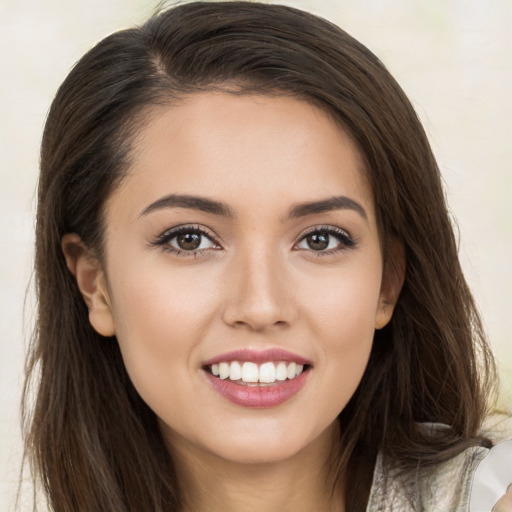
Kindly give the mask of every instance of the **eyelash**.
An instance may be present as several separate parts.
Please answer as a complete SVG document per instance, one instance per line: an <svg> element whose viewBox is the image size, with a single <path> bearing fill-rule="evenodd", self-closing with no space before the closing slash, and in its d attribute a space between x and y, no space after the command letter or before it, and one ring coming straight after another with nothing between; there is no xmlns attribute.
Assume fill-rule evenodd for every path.
<svg viewBox="0 0 512 512"><path fill-rule="evenodd" d="M172 253L178 256L192 256L196 257L203 254L208 250L218 250L221 246L212 234L206 231L199 226L186 225L170 229L161 234L151 245L161 247L164 251ZM201 237L205 237L213 243L217 247L199 250L181 250L171 246L170 241L182 234L186 234L189 233L199 234Z"/></svg>
<svg viewBox="0 0 512 512"><path fill-rule="evenodd" d="M339 246L328 250L316 251L312 249L302 249L317 257L328 256L344 251L346 251L355 247L356 243L353 237L345 230L332 226L313 226L303 233L296 245L297 245L305 240L310 236L316 234L324 234L335 237L339 241Z"/></svg>
<svg viewBox="0 0 512 512"><path fill-rule="evenodd" d="M173 253L177 256L191 256L196 257L204 254L210 250L218 250L221 248L219 243L212 234L206 231L199 226L186 225L170 229L161 234L155 241L150 244L153 246L160 247L167 252ZM331 255L351 249L356 245L355 241L347 231L333 226L313 226L303 233L298 241L293 245L295 247L314 234L323 234L335 237L339 242L339 246L330 250L296 249L297 250L306 251L313 254L317 257ZM206 238L212 242L215 247L197 250L180 250L170 245L170 241L182 234L186 234L194 233Z"/></svg>

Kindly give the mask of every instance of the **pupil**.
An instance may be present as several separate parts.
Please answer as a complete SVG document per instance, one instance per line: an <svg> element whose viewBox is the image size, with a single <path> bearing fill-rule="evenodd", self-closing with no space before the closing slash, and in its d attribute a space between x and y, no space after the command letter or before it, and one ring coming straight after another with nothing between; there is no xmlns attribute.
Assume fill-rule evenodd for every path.
<svg viewBox="0 0 512 512"><path fill-rule="evenodd" d="M329 244L329 233L317 233L307 237L307 243L309 247L313 250L317 251L326 249Z"/></svg>
<svg viewBox="0 0 512 512"><path fill-rule="evenodd" d="M184 250L193 250L197 249L200 245L201 239L201 235L197 233L188 232L190 233L184 233L177 236L177 242L180 248Z"/></svg>

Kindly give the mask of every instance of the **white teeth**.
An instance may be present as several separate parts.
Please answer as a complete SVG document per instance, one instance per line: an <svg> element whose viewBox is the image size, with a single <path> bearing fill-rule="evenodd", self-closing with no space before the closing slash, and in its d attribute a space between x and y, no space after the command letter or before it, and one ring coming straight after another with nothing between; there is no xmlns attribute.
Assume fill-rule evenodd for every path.
<svg viewBox="0 0 512 512"><path fill-rule="evenodd" d="M230 374L229 376L230 380L238 380L242 378L242 368L239 362L235 361L233 361L230 366Z"/></svg>
<svg viewBox="0 0 512 512"><path fill-rule="evenodd" d="M219 362L219 377L222 379L227 379L229 376L230 372L230 368L229 364L225 362L221 362L220 364Z"/></svg>
<svg viewBox="0 0 512 512"><path fill-rule="evenodd" d="M287 371L287 375L288 379L292 379L296 377L296 371L297 365L295 362L291 362L288 366Z"/></svg>
<svg viewBox="0 0 512 512"><path fill-rule="evenodd" d="M259 376L258 367L256 363L250 362L244 362L242 368L242 373L241 377L244 382L254 383L258 382Z"/></svg>
<svg viewBox="0 0 512 512"><path fill-rule="evenodd" d="M279 362L276 368L276 380L281 381L287 380L286 379L288 375L288 369L286 363L282 362Z"/></svg>
<svg viewBox="0 0 512 512"><path fill-rule="evenodd" d="M259 371L259 381L263 383L271 383L275 382L276 378L276 368L273 362L266 362L260 366Z"/></svg>
<svg viewBox="0 0 512 512"><path fill-rule="evenodd" d="M270 384L278 381L282 381L294 379L302 373L304 369L304 365L293 362L287 363L283 361L276 363L270 361L263 363L259 366L256 363L247 361L242 363L238 361L222 362L211 365L211 373L221 379L228 379L234 381L242 381L246 383L261 383Z"/></svg>

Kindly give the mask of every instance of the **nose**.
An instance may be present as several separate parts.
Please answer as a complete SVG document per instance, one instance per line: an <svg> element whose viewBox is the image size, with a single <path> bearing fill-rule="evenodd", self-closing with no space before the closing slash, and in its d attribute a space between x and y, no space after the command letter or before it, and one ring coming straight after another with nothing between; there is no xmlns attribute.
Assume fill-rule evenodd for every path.
<svg viewBox="0 0 512 512"><path fill-rule="evenodd" d="M274 328L281 328L291 325L296 317L296 309L293 297L293 282L285 268L285 263L276 255L271 254L271 251L246 252L237 256L227 272L225 287L226 299L224 304L223 317L225 323L232 327L243 328L259 332Z"/></svg>

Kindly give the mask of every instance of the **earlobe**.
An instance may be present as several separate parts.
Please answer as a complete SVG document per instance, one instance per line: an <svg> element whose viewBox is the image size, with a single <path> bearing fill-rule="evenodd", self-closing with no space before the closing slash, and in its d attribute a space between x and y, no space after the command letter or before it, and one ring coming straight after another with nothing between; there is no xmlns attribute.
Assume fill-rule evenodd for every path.
<svg viewBox="0 0 512 512"><path fill-rule="evenodd" d="M384 271L375 323L375 329L381 329L387 325L391 319L402 288L405 276L406 265L403 244L397 241L393 245L388 262L385 266Z"/></svg>
<svg viewBox="0 0 512 512"><path fill-rule="evenodd" d="M107 337L115 335L115 327L111 309L111 304L106 281L104 273L98 260L86 246L78 235L74 233L68 233L63 236L62 241L62 248L68 268L75 278L81 294L89 310L89 320L94 329L100 334Z"/></svg>
<svg viewBox="0 0 512 512"><path fill-rule="evenodd" d="M381 329L387 325L391 319L394 309L395 304L390 303L380 299L378 309L375 321L375 329Z"/></svg>

